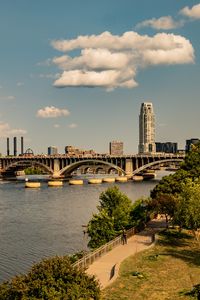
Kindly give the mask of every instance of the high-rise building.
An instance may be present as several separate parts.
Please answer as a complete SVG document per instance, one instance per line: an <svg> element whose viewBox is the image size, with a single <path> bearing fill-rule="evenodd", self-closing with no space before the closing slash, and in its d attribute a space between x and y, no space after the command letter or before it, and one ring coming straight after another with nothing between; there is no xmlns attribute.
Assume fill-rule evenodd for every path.
<svg viewBox="0 0 200 300"><path fill-rule="evenodd" d="M139 153L154 153L156 152L155 139L155 116L153 110L153 106L151 102L145 102L141 104L141 106L139 118L139 144L138 149Z"/></svg>
<svg viewBox="0 0 200 300"><path fill-rule="evenodd" d="M57 155L58 154L58 150L57 147L53 146L49 146L48 149L48 155Z"/></svg>
<svg viewBox="0 0 200 300"><path fill-rule="evenodd" d="M178 143L172 142L158 142L154 143L156 144L156 152L171 153L177 153L178 149Z"/></svg>
<svg viewBox="0 0 200 300"><path fill-rule="evenodd" d="M119 156L123 155L123 142L119 141L113 141L109 143L109 149L110 155Z"/></svg>

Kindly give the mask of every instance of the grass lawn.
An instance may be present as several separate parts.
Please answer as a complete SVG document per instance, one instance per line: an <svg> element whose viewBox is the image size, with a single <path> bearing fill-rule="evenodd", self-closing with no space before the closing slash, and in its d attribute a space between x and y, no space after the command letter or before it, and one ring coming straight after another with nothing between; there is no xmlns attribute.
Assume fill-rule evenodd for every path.
<svg viewBox="0 0 200 300"><path fill-rule="evenodd" d="M158 242L154 247L146 251L137 254L127 259L121 264L119 276L114 283L102 291L102 299L109 300L121 299L136 300L159 300L196 299L186 295L183 293L192 289L193 285L200 283L200 244L194 239L192 235L185 231L179 234L176 230L171 230L160 233Z"/></svg>

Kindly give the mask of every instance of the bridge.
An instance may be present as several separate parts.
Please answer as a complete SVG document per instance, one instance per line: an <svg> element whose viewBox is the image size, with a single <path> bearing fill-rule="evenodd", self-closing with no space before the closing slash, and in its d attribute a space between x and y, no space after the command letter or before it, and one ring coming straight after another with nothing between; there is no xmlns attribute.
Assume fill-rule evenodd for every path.
<svg viewBox="0 0 200 300"><path fill-rule="evenodd" d="M183 154L165 154L155 153L157 154L145 155L135 155L113 156L108 155L86 156L82 156L72 157L65 155L48 156L44 155L31 155L0 157L0 172L1 176L16 176L16 172L23 170L29 167L38 167L42 169L46 173L50 174L52 178L67 177L71 175L74 171L85 166L85 168L91 167L97 169L105 168L108 174L114 171L121 175L126 175L130 176L135 175L142 171L153 167L157 165L164 165L172 163L179 164L184 161L185 155Z"/></svg>

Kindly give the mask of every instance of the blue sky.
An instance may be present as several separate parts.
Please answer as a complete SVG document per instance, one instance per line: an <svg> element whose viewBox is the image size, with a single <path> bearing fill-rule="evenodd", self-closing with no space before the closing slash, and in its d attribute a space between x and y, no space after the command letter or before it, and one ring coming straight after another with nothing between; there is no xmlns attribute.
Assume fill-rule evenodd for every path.
<svg viewBox="0 0 200 300"><path fill-rule="evenodd" d="M136 154L138 146L138 118L141 102L153 101L156 118L156 141L170 141L179 143L179 148L183 148L187 138L199 137L200 120L199 116L200 106L199 96L200 92L200 2L191 0L170 0L166 1L154 0L100 0L61 0L57 1L49 0L37 1L25 0L9 1L1 0L0 16L0 152L6 154L6 137L10 136L12 153L12 136L24 136L26 148L32 148L35 153L46 153L49 145L57 146L62 154L66 145L72 145L85 149L93 149L98 152L107 153L110 140L120 140L124 142L125 154Z"/></svg>

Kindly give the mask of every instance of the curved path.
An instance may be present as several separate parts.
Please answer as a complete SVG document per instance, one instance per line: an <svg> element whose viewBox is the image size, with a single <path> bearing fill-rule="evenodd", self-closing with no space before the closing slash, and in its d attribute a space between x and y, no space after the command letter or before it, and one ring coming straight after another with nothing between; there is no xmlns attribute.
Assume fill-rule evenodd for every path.
<svg viewBox="0 0 200 300"><path fill-rule="evenodd" d="M118 275L120 265L123 260L132 255L138 252L142 251L151 247L154 243L154 237L157 232L166 227L166 223L165 223L164 219L160 218L161 219L155 219L149 222L146 228L141 232L133 236L128 239L128 243L124 245L120 245L116 247L112 250L100 258L91 265L90 265L86 271L87 274L91 275L95 275L99 282L102 289L114 281Z"/></svg>

